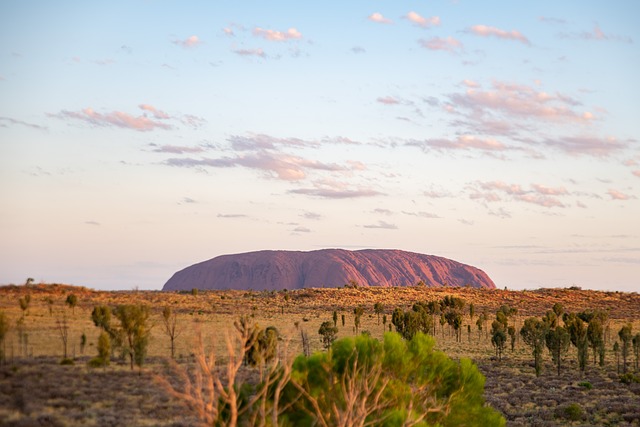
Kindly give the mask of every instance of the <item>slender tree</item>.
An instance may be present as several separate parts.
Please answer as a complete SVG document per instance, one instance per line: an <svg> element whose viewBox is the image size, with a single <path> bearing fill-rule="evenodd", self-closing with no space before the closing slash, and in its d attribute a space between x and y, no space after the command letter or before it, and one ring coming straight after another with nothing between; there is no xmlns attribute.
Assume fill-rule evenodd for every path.
<svg viewBox="0 0 640 427"><path fill-rule="evenodd" d="M500 321L496 320L492 322L492 335L491 342L496 350L496 355L500 361L506 345L507 340L507 336L506 332L505 327Z"/></svg>
<svg viewBox="0 0 640 427"><path fill-rule="evenodd" d="M0 365L3 365L5 362L5 353L6 355L5 346L5 338L9 330L9 321L4 311L0 310Z"/></svg>
<svg viewBox="0 0 640 427"><path fill-rule="evenodd" d="M542 353L544 348L548 326L545 322L537 318L532 317L527 319L526 319L520 333L525 343L530 346L533 352L536 376L540 375L542 368L541 363Z"/></svg>
<svg viewBox="0 0 640 427"><path fill-rule="evenodd" d="M62 318L56 319L56 326L63 344L63 355L64 353L63 359L67 359L68 337L69 327L68 325L66 313L63 313Z"/></svg>
<svg viewBox="0 0 640 427"><path fill-rule="evenodd" d="M377 301L374 305L374 312L377 316L377 320L378 326L380 323L380 314L382 314L384 310L384 306L382 303L378 302Z"/></svg>
<svg viewBox="0 0 640 427"><path fill-rule="evenodd" d="M150 326L148 322L149 316L149 307L142 305L122 305L117 307L114 314L120 322L120 326L125 340L125 352L129 354L131 371L136 363L140 368L144 362L150 333Z"/></svg>
<svg viewBox="0 0 640 427"><path fill-rule="evenodd" d="M335 341L337 337L338 329L328 321L324 321L321 325L318 332L321 336L323 347L327 350L331 348L331 344Z"/></svg>
<svg viewBox="0 0 640 427"><path fill-rule="evenodd" d="M622 342L622 346L621 350L623 362L623 373L627 373L627 360L631 346L632 338L633 338L632 331L632 326L629 322L628 324L622 327L618 333L619 337Z"/></svg>
<svg viewBox="0 0 640 427"><path fill-rule="evenodd" d="M593 318L589 323L587 330L587 335L588 341L593 353L593 362L595 367L597 354L600 353L600 349L604 347L604 328L602 323L599 318Z"/></svg>
<svg viewBox="0 0 640 427"><path fill-rule="evenodd" d="M632 340L633 346L633 350L635 357L635 370L638 371L640 370L640 332L634 336Z"/></svg>
<svg viewBox="0 0 640 427"><path fill-rule="evenodd" d="M560 376L562 356L567 352L570 344L570 336L565 327L557 326L556 327L548 330L546 334L546 345L552 355L552 360L556 363L558 376Z"/></svg>
<svg viewBox="0 0 640 427"><path fill-rule="evenodd" d="M162 313L162 323L164 330L165 334L169 337L170 341L171 358L175 360L175 339L179 336L180 332L177 328L177 313L168 306L165 306Z"/></svg>
<svg viewBox="0 0 640 427"><path fill-rule="evenodd" d="M66 299L66 304L72 309L72 313L75 314L75 308L78 302L78 299L76 295L74 294L69 294Z"/></svg>
<svg viewBox="0 0 640 427"><path fill-rule="evenodd" d="M577 349L579 369L584 372L586 365L588 354L588 345L587 326L583 320L574 313L566 314L563 317L564 322L570 335L571 342Z"/></svg>

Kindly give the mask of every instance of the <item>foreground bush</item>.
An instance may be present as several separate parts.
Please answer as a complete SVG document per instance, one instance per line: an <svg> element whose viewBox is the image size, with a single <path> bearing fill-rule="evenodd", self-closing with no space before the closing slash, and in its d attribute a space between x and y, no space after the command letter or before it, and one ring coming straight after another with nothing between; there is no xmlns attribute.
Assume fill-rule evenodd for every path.
<svg viewBox="0 0 640 427"><path fill-rule="evenodd" d="M292 407L281 416L284 425L307 426L317 425L328 426L356 426L373 425L396 426L410 425L473 426L501 426L506 423L498 412L485 405L483 394L484 390L484 377L470 360L462 359L459 363L450 359L443 353L434 350L435 340L431 337L418 332L410 341L403 340L399 334L386 333L382 342L364 335L353 338L346 338L336 341L329 352L315 354L310 357L299 356L294 362L290 380L285 390L282 406L293 403Z"/></svg>
<svg viewBox="0 0 640 427"><path fill-rule="evenodd" d="M252 346L245 335L233 340L227 339L228 361L217 369L214 354L205 355L201 344L196 356L195 371L178 370L179 380L161 377L160 381L171 394L183 401L208 425L249 426L257 425L284 426L362 426L369 425L392 426L505 426L505 421L499 413L484 403L484 377L470 360L453 361L443 353L434 350L434 339L420 332L407 342L398 333L386 333L383 343L366 335L336 340L328 352L320 352L310 356L299 355L294 361L279 361L260 371L261 382L253 385L239 382L237 374L245 352Z"/></svg>

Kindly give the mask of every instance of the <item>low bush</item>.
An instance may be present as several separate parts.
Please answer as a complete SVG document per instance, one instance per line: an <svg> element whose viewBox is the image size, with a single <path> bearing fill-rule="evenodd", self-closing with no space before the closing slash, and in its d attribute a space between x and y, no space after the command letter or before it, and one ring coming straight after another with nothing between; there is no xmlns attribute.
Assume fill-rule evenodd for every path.
<svg viewBox="0 0 640 427"><path fill-rule="evenodd" d="M583 408L577 403L570 404L557 407L555 411L555 417L564 419L570 421L579 421L583 420L585 416Z"/></svg>

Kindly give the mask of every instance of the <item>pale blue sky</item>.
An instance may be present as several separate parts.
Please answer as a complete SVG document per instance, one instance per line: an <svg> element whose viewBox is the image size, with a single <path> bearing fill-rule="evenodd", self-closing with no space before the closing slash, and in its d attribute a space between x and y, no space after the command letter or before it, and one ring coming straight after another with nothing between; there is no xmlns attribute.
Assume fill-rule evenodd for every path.
<svg viewBox="0 0 640 427"><path fill-rule="evenodd" d="M640 142L638 2L374 1L320 2L31 1L2 1L0 20L0 283L22 283L27 277L107 289L160 288L174 271L217 255L263 249L392 248L444 256L482 268L501 286L515 289L579 285L587 288L640 291Z"/></svg>

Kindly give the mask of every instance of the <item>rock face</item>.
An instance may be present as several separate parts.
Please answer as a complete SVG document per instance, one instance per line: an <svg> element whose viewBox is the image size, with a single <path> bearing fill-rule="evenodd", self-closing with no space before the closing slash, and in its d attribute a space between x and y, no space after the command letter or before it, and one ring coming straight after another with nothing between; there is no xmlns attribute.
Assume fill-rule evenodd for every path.
<svg viewBox="0 0 640 427"><path fill-rule="evenodd" d="M175 273L164 286L162 290L190 290L194 288L203 289L275 290L317 287L339 287L354 281L361 286L411 286L422 280L428 286L432 287L446 285L453 286L463 286L468 285L479 288L495 288L493 281L480 269L445 258L397 250L365 250L351 251L339 249L325 249L310 252L288 251L261 251L221 256L193 265Z"/></svg>

